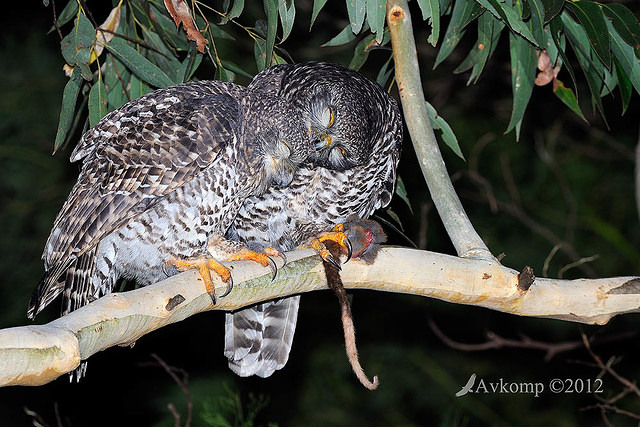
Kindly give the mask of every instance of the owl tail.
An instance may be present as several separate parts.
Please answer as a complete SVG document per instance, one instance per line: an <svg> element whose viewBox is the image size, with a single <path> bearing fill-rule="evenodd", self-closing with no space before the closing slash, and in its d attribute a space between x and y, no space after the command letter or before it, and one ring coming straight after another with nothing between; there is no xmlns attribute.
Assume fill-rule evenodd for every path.
<svg viewBox="0 0 640 427"><path fill-rule="evenodd" d="M65 287L65 281L60 279L75 260L75 258L67 258L69 259L55 265L45 273L32 293L28 304L27 313L28 318L33 320L37 314L55 299L59 295L62 293Z"/></svg>
<svg viewBox="0 0 640 427"><path fill-rule="evenodd" d="M296 326L299 306L300 296L295 296L261 304L232 313L226 314L225 333L225 355L229 360L229 367L236 374L243 377L255 375L265 378L270 376L277 370L281 369L287 362L291 348Z"/></svg>

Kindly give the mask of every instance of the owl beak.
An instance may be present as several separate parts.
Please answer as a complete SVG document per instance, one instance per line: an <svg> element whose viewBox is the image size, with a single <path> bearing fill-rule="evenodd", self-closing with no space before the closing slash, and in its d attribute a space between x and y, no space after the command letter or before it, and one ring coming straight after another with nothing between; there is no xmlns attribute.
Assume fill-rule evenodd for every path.
<svg viewBox="0 0 640 427"><path fill-rule="evenodd" d="M315 144L315 150L317 151L321 151L331 146L332 142L332 137L328 135L321 134L319 139Z"/></svg>

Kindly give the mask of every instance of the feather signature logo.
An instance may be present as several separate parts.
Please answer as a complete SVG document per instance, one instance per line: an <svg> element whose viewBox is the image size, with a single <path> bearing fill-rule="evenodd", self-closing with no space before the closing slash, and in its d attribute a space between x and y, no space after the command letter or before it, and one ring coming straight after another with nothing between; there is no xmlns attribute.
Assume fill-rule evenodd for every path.
<svg viewBox="0 0 640 427"><path fill-rule="evenodd" d="M472 388L475 382L476 378L476 374L474 372L470 377L467 382L462 388L462 389L458 391L455 395L456 397L460 397L465 395L469 393L469 392L473 392Z"/></svg>

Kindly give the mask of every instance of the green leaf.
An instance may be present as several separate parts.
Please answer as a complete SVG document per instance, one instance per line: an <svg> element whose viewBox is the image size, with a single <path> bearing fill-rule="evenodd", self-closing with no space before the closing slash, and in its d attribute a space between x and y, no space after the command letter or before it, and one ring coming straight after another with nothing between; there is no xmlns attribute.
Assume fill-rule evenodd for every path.
<svg viewBox="0 0 640 427"><path fill-rule="evenodd" d="M516 140L519 140L519 130L533 89L537 64L537 58L535 48L523 38L511 33L509 38L510 42L511 69L512 75L513 107L511 118L505 134L516 128Z"/></svg>
<svg viewBox="0 0 640 427"><path fill-rule="evenodd" d="M225 69L230 71L236 74L242 75L248 79L252 79L253 77L254 76L245 71L236 64L230 61L224 60L226 61L222 61L222 65Z"/></svg>
<svg viewBox="0 0 640 427"><path fill-rule="evenodd" d="M548 27L550 36L554 42L555 50L562 59L563 63L570 75L574 87L577 88L577 82L573 68L567 57L565 52L566 40L564 33L564 27L562 17L558 16L551 21ZM578 97L577 92L575 97Z"/></svg>
<svg viewBox="0 0 640 427"><path fill-rule="evenodd" d="M347 25L340 33L327 42L320 46L323 47L329 47L343 45L355 40L356 36L351 30L350 25Z"/></svg>
<svg viewBox="0 0 640 427"><path fill-rule="evenodd" d="M70 0L63 9L58 16L56 24L59 27L63 26L74 18L78 13L79 8L77 0ZM49 29L48 33L52 32L56 30L56 26L54 25Z"/></svg>
<svg viewBox="0 0 640 427"><path fill-rule="evenodd" d="M309 29L310 31L318 15L321 10L325 5L327 1L328 0L314 0L311 20Z"/></svg>
<svg viewBox="0 0 640 427"><path fill-rule="evenodd" d="M423 20L427 21L428 19L431 23L432 31L427 40L435 47L437 43L439 37L440 29L440 4L439 0L418 0L418 3L422 12Z"/></svg>
<svg viewBox="0 0 640 427"><path fill-rule="evenodd" d="M631 82L627 75L624 72L618 60L614 57L613 59L616 75L618 81L618 85L621 96L622 108L622 115L626 112L630 101L633 89Z"/></svg>
<svg viewBox="0 0 640 427"><path fill-rule="evenodd" d="M614 28L611 22L607 21L607 25L611 35L611 45L612 51L620 66L635 89L640 94L640 63L635 56L633 48L627 44Z"/></svg>
<svg viewBox="0 0 640 427"><path fill-rule="evenodd" d="M602 4L602 9L605 15L608 17L616 31L622 38L625 42L634 48L636 56L640 58L640 24L631 11L623 5L619 4Z"/></svg>
<svg viewBox="0 0 640 427"><path fill-rule="evenodd" d="M130 79L129 86L129 92L131 99L135 99L140 97L152 91L151 90L150 86L143 81L134 74L132 74Z"/></svg>
<svg viewBox="0 0 640 427"><path fill-rule="evenodd" d="M364 21L366 10L366 0L346 0L347 10L352 32L355 34L359 34L362 29Z"/></svg>
<svg viewBox="0 0 640 427"><path fill-rule="evenodd" d="M151 2L150 6L150 10L153 14L154 18L151 22L154 29L160 34L163 39L167 40L167 43L174 47L178 50L187 51L191 42L185 37L183 32L176 26L174 21L168 17L166 10L163 5L161 9ZM139 3L138 1L131 2L135 8ZM125 21L123 17L121 17L121 21ZM142 13L146 13L144 9Z"/></svg>
<svg viewBox="0 0 640 427"><path fill-rule="evenodd" d="M582 119L587 122L581 110L577 99L573 92L570 88L566 88L560 80L556 80L556 86L554 89L554 94L567 106Z"/></svg>
<svg viewBox="0 0 640 427"><path fill-rule="evenodd" d="M244 0L235 0L232 7L229 11L224 17L221 21L220 24L225 24L231 20L232 20L238 17L242 14L244 7Z"/></svg>
<svg viewBox="0 0 640 427"><path fill-rule="evenodd" d="M461 73L473 67L473 70L467 84L475 83L481 74L489 58L496 49L501 33L505 26L500 20L496 20L491 14L483 14L478 20L478 39L474 47L463 61L454 71L454 73Z"/></svg>
<svg viewBox="0 0 640 427"><path fill-rule="evenodd" d="M81 69L83 78L91 81L93 77L88 65L91 58L91 50L95 43L95 37L96 33L94 27L85 15L81 14L76 18L74 29L61 41L61 51L66 63L72 66L77 66Z"/></svg>
<svg viewBox="0 0 640 427"><path fill-rule="evenodd" d="M108 54L105 63L105 68L102 76L107 90L108 106L109 112L117 108L118 108L130 99L126 87L127 83L130 79L131 73L122 62L118 61L112 54Z"/></svg>
<svg viewBox="0 0 640 427"><path fill-rule="evenodd" d="M384 34L384 28L386 12L386 0L367 0L366 6L367 8L367 20L370 28L372 32L376 34L376 41L381 44Z"/></svg>
<svg viewBox="0 0 640 427"><path fill-rule="evenodd" d="M544 32L544 7L541 0L527 0L530 8L531 14L530 19L533 35L538 43L539 46L544 46L545 37Z"/></svg>
<svg viewBox="0 0 640 427"><path fill-rule="evenodd" d="M176 79L177 82L185 82L190 80L192 75L197 69L202 61L203 55L198 53L194 44L191 44L189 51L186 58L182 62L178 71Z"/></svg>
<svg viewBox="0 0 640 427"><path fill-rule="evenodd" d="M502 20L512 31L521 35L531 43L539 47L539 44L534 37L526 22L522 20L516 6L511 6L510 4L496 0L475 0L497 18Z"/></svg>
<svg viewBox="0 0 640 427"><path fill-rule="evenodd" d="M175 83L158 67L143 56L135 49L131 47L119 37L114 37L105 47L123 63L126 67L143 80L155 87L164 87L172 85Z"/></svg>
<svg viewBox="0 0 640 427"><path fill-rule="evenodd" d="M278 15L278 7L277 0L264 0L264 7L267 18L267 32L265 50L265 57L264 66L260 70L267 68L271 65L272 55L277 31Z"/></svg>
<svg viewBox="0 0 640 427"><path fill-rule="evenodd" d="M478 3L469 1L456 1L454 4L452 15L444 37L442 45L435 60L434 69L449 56L464 35L464 28L471 22L486 11Z"/></svg>
<svg viewBox="0 0 640 427"><path fill-rule="evenodd" d="M63 93L62 103L60 117L54 144L54 154L65 140L69 131L74 116L77 99L83 80L80 69L79 68L75 68L70 79L65 86Z"/></svg>
<svg viewBox="0 0 640 427"><path fill-rule="evenodd" d="M609 34L602 9L597 3L587 0L579 0L581 1L568 2L567 6L578 20L581 24L596 54L607 68L611 70L611 58Z"/></svg>
<svg viewBox="0 0 640 427"><path fill-rule="evenodd" d="M385 30L382 41L379 45L374 34L370 34L361 40L356 46L354 50L354 55L348 67L358 71L366 61L370 52L389 42L389 38L390 39L388 30Z"/></svg>
<svg viewBox="0 0 640 427"><path fill-rule="evenodd" d="M107 105L107 93L105 85L100 77L97 82L92 85L89 95L88 107L89 111L89 122L91 127L95 126L104 115L106 115L108 106Z"/></svg>
<svg viewBox="0 0 640 427"><path fill-rule="evenodd" d="M565 0L541 0L543 5L544 13L544 22L545 26L548 23L556 16L560 13L565 3Z"/></svg>
<svg viewBox="0 0 640 427"><path fill-rule="evenodd" d="M389 79L393 72L393 65L392 61L393 57L389 56L387 60L383 65L379 71L376 78L377 83L384 88Z"/></svg>
<svg viewBox="0 0 640 427"><path fill-rule="evenodd" d="M427 108L429 117L433 128L442 132L442 138L445 144L459 157L464 160L464 155L463 155L456 137L454 132L445 120L440 116L432 105L426 101L425 101Z"/></svg>
<svg viewBox="0 0 640 427"><path fill-rule="evenodd" d="M171 80L175 82L180 80L178 76L181 64L174 56L174 53L169 49L160 36L156 33L147 29L143 29L144 41L148 45L159 52L155 52L151 50L147 51L148 59L157 65L160 69L164 71Z"/></svg>
<svg viewBox="0 0 640 427"><path fill-rule="evenodd" d="M399 175L396 181L396 188L395 193L399 196L401 200L403 200L409 209L412 215L413 211L412 206L407 193L406 188L402 179Z"/></svg>
<svg viewBox="0 0 640 427"><path fill-rule="evenodd" d="M584 28L572 19L567 12L563 12L560 16L564 24L564 29L570 43L575 52L580 66L584 74L591 93L591 97L592 103L596 106L602 117L606 121L605 113L600 96L601 88L604 83L604 64L598 59L597 55L593 55L593 60L590 54L589 43L588 37Z"/></svg>
<svg viewBox="0 0 640 427"><path fill-rule="evenodd" d="M278 10L281 22L283 29L283 33L281 42L284 42L289 36L293 26L295 19L296 11L294 1L290 1L290 3L287 7L287 1L281 0L278 6Z"/></svg>

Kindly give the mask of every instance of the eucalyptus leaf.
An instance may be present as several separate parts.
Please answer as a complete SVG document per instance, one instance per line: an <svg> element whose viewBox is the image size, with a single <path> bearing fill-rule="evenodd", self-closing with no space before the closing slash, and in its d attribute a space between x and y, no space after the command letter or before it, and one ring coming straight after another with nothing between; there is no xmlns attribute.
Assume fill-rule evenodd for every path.
<svg viewBox="0 0 640 427"><path fill-rule="evenodd" d="M566 0L541 0L544 10L544 22L545 26L548 23L561 12Z"/></svg>
<svg viewBox="0 0 640 427"><path fill-rule="evenodd" d="M435 60L434 69L443 61L448 57L458 44L464 34L466 25L467 25L479 16L486 11L477 2L467 1L456 1L454 5L451 18L444 37L442 44Z"/></svg>
<svg viewBox="0 0 640 427"><path fill-rule="evenodd" d="M89 122L91 127L95 126L99 121L103 117L107 114L108 110L107 91L103 81L100 77L92 86L89 95L88 107L89 111Z"/></svg>
<svg viewBox="0 0 640 427"><path fill-rule="evenodd" d="M231 20L235 19L241 15L244 9L244 0L235 0L232 7L228 12L223 18L220 23L221 24L225 24Z"/></svg>
<svg viewBox="0 0 640 427"><path fill-rule="evenodd" d="M534 87L535 74L537 63L537 58L535 48L523 38L518 36L511 32L509 37L510 45L511 66L512 80L513 104L512 115L505 134L514 129L516 130L516 140L519 140L519 130Z"/></svg>
<svg viewBox="0 0 640 427"><path fill-rule="evenodd" d="M633 89L631 82L629 78L622 68L618 60L614 56L613 60L615 71L618 82L618 86L621 97L622 109L622 115L626 112L632 95Z"/></svg>
<svg viewBox="0 0 640 427"><path fill-rule="evenodd" d="M419 5L422 13L423 20L429 20L431 24L432 31L427 40L434 46L436 46L439 37L440 29L440 4L439 0L418 0Z"/></svg>
<svg viewBox="0 0 640 427"><path fill-rule="evenodd" d="M438 114L436 110L429 102L425 101L430 121L434 129L442 131L441 135L444 142L457 156L464 160L465 159L460 148L456 135L443 117Z"/></svg>
<svg viewBox="0 0 640 427"><path fill-rule="evenodd" d="M396 188L395 193L399 196L402 201L404 201L407 206L413 215L413 211L411 203L407 193L406 188L402 179L399 175L396 181Z"/></svg>
<svg viewBox="0 0 640 427"><path fill-rule="evenodd" d="M544 21L545 17L544 13L544 6L541 0L527 0L530 10L530 19L532 30L533 35L537 42L539 46L544 46L545 37L544 30Z"/></svg>
<svg viewBox="0 0 640 427"><path fill-rule="evenodd" d="M326 47L339 46L350 42L355 40L356 36L351 30L350 24L343 28L340 33L327 42L320 46L322 47Z"/></svg>
<svg viewBox="0 0 640 427"><path fill-rule="evenodd" d="M640 93L640 61L637 60L633 48L627 44L614 28L611 22L607 21L607 25L611 35L611 45L612 51L621 68L635 89L637 93Z"/></svg>
<svg viewBox="0 0 640 427"><path fill-rule="evenodd" d="M319 13L325 5L327 1L328 0L314 0L313 3L312 15L311 18L309 30L310 28L310 31Z"/></svg>
<svg viewBox="0 0 640 427"><path fill-rule="evenodd" d="M77 16L79 8L78 1L76 0L69 0L66 5L60 13L57 18L56 24L59 28L63 26L69 22L75 17ZM56 30L56 26L55 25L50 28L49 33Z"/></svg>
<svg viewBox="0 0 640 427"><path fill-rule="evenodd" d="M495 0L475 0L484 7L497 18L502 20L513 32L519 34L531 43L539 47L539 44L533 35L527 23L522 20L516 6L513 6L508 3Z"/></svg>
<svg viewBox="0 0 640 427"><path fill-rule="evenodd" d="M278 7L278 11L283 29L283 33L281 42L283 42L287 39L291 32L295 20L296 12L295 5L292 0L288 6L286 1L280 0Z"/></svg>
<svg viewBox="0 0 640 427"><path fill-rule="evenodd" d="M278 0L264 0L264 7L267 18L267 30L265 50L265 60L262 69L267 68L271 65L272 55L277 31L278 21Z"/></svg>
<svg viewBox="0 0 640 427"><path fill-rule="evenodd" d="M359 34L362 29L366 12L366 0L346 0L347 10L352 32L355 34Z"/></svg>
<svg viewBox="0 0 640 427"><path fill-rule="evenodd" d="M158 67L121 39L115 36L105 47L123 63L126 67L143 80L155 87L164 87L169 86L175 83Z"/></svg>
<svg viewBox="0 0 640 427"><path fill-rule="evenodd" d="M567 6L578 20L588 37L588 39L596 54L607 68L611 70L611 55L609 34L607 28L606 20L602 10L598 4L594 2L586 0L579 0L581 1L568 2Z"/></svg>
<svg viewBox="0 0 640 427"><path fill-rule="evenodd" d="M616 31L626 43L633 47L635 51L636 57L640 58L640 24L637 19L628 8L621 4L602 4L602 10L606 16L611 22Z"/></svg>
<svg viewBox="0 0 640 427"><path fill-rule="evenodd" d="M564 85L560 80L556 80L556 87L554 88L554 92L555 96L559 99L583 120L587 123L587 121L579 105L577 98L571 89L564 86Z"/></svg>
<svg viewBox="0 0 640 427"><path fill-rule="evenodd" d="M63 93L62 103L60 116L54 144L54 154L65 140L67 136L73 120L78 94L83 81L80 70L79 68L75 68L70 79L66 84Z"/></svg>
<svg viewBox="0 0 640 427"><path fill-rule="evenodd" d="M384 34L384 28L386 12L386 0L367 0L366 6L367 8L367 20L370 28L372 32L376 34L376 41L381 44Z"/></svg>

